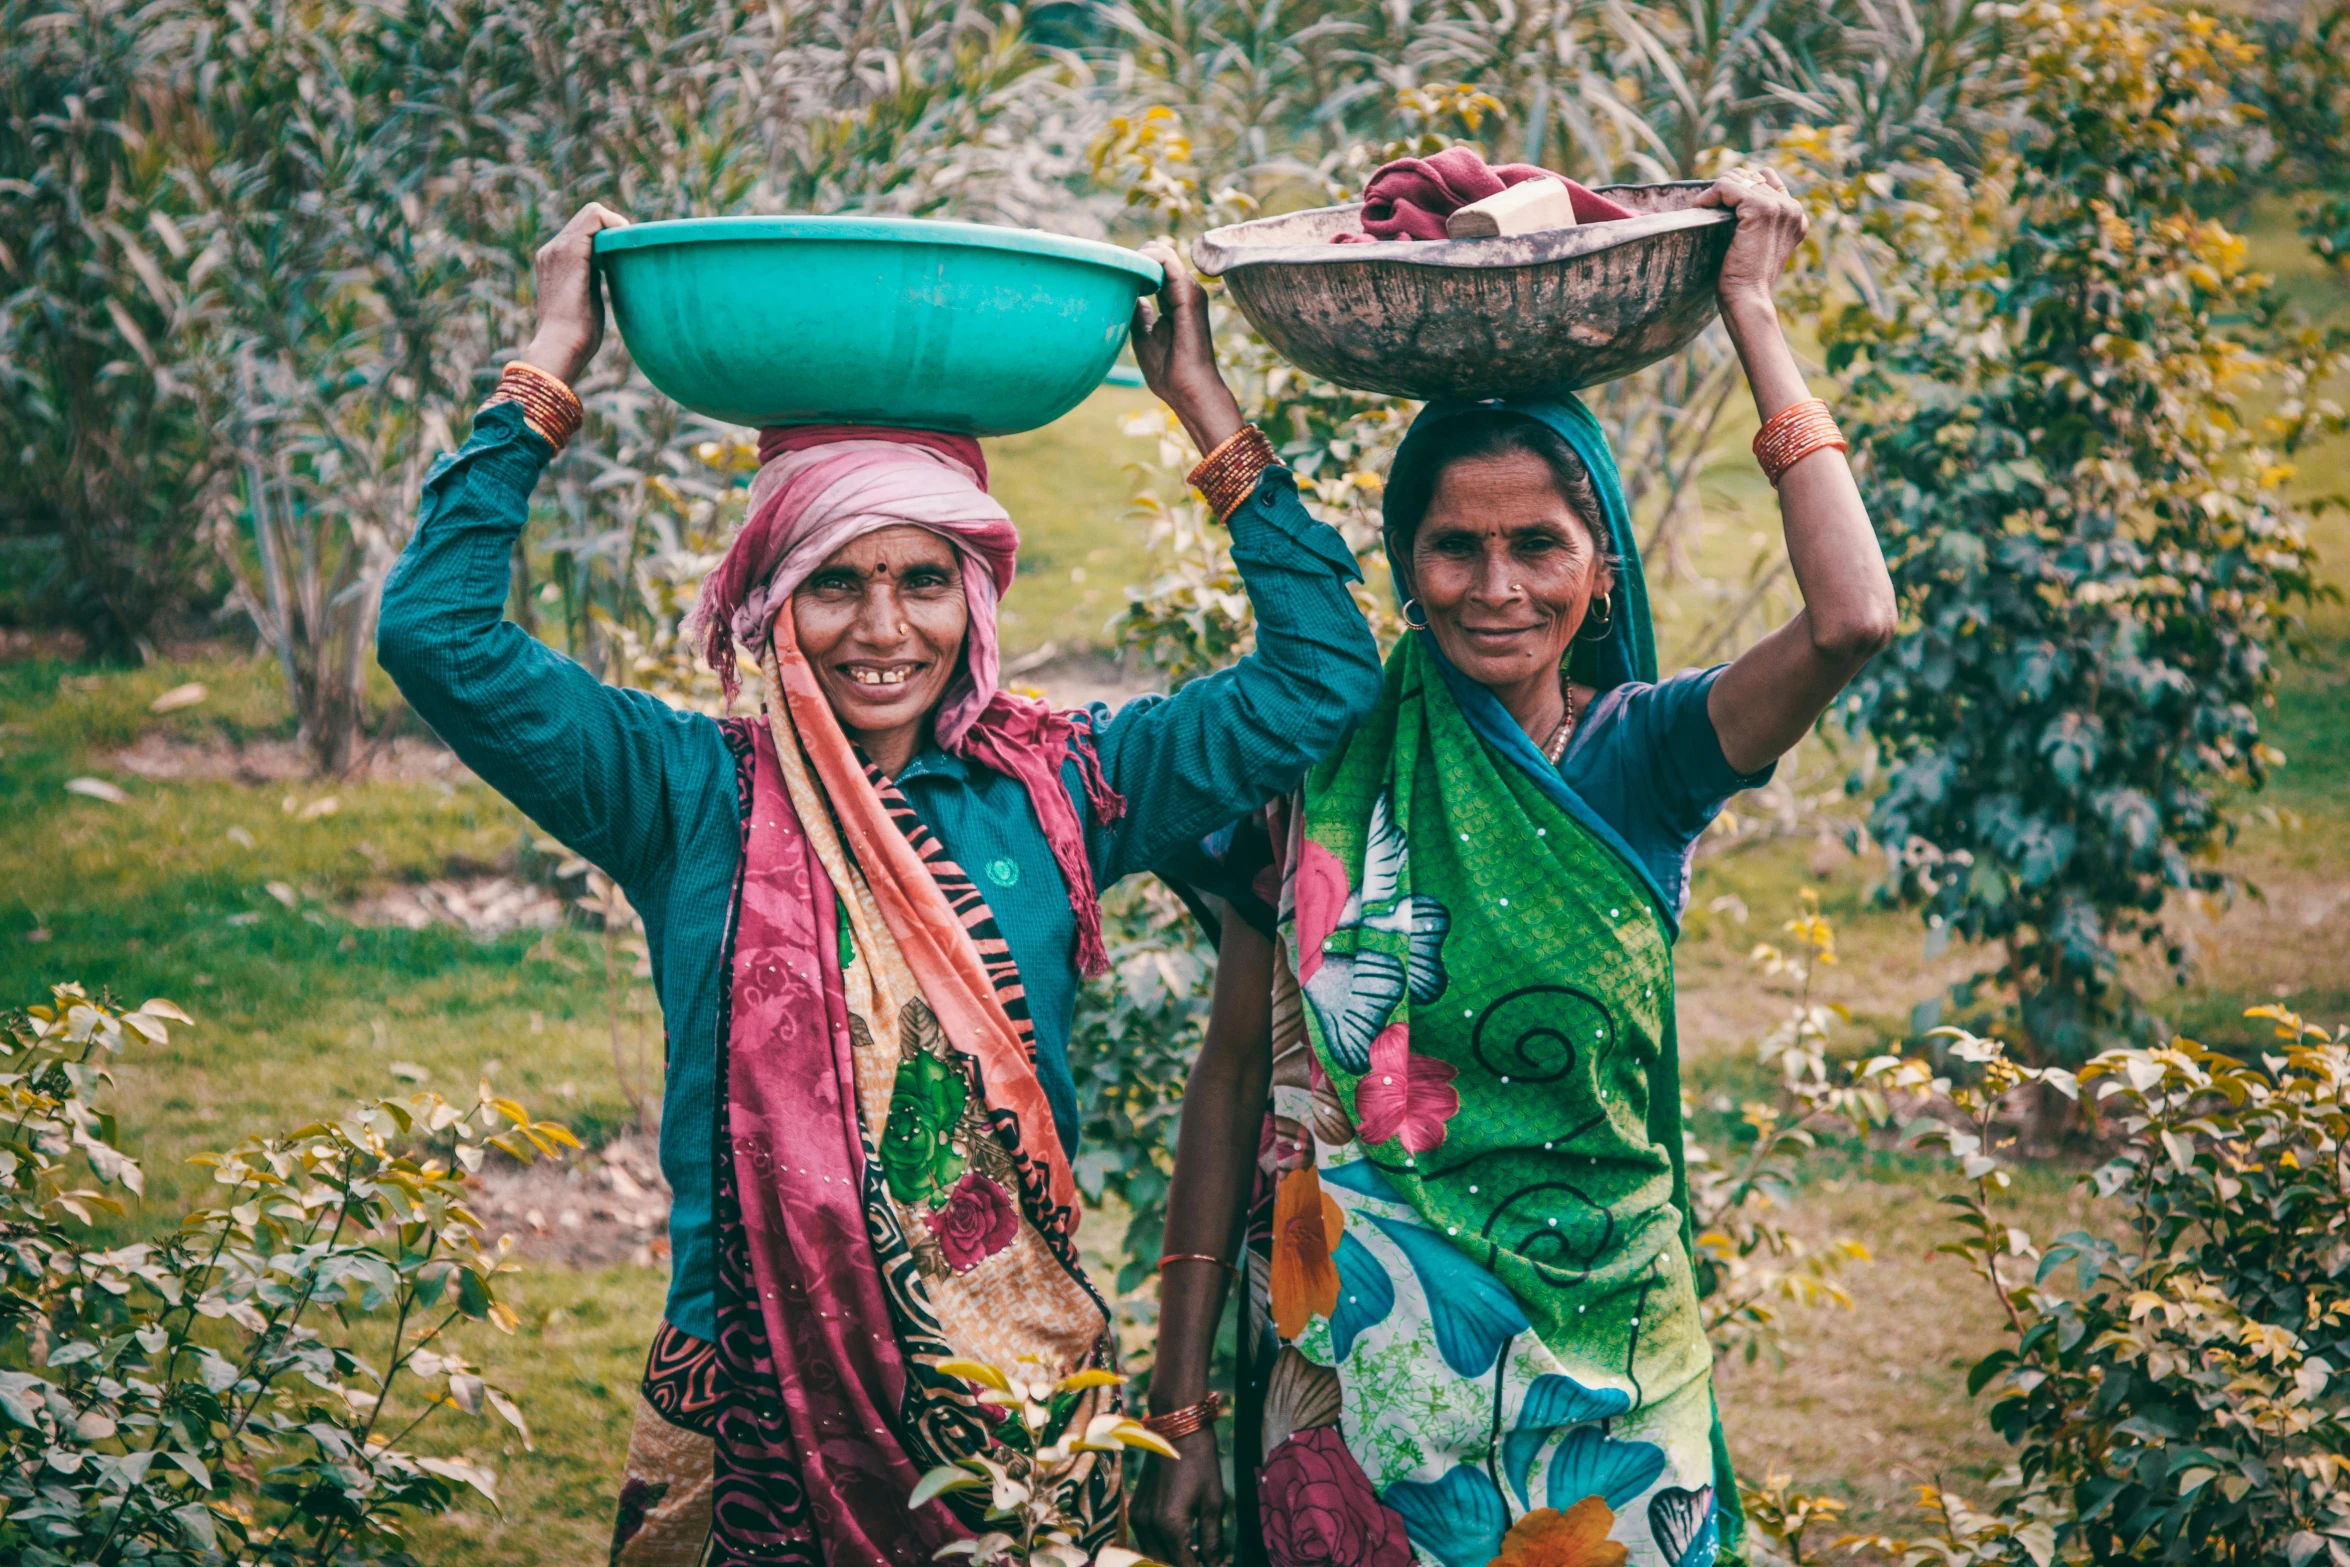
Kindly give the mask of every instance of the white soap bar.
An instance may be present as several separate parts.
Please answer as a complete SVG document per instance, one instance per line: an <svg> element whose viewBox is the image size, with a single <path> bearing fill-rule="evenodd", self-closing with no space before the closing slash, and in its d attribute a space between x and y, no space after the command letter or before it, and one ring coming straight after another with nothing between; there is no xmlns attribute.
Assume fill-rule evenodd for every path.
<svg viewBox="0 0 2350 1567"><path fill-rule="evenodd" d="M1447 220L1446 231L1451 240L1521 235L1576 227L1570 191L1564 182L1554 179L1529 179L1454 211Z"/></svg>

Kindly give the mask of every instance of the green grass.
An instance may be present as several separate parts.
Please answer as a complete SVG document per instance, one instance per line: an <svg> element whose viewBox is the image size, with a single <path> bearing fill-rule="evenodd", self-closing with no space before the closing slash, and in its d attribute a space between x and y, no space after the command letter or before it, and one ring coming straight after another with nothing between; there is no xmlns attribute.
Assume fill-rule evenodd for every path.
<svg viewBox="0 0 2350 1567"><path fill-rule="evenodd" d="M510 1428L492 1418L445 1413L425 1428L419 1451L469 1457L496 1470L499 1507L476 1506L416 1526L412 1547L422 1561L478 1567L545 1567L549 1564L602 1562L609 1550L616 1490L652 1326L657 1321L665 1287L664 1275L647 1269L613 1269L591 1272L533 1269L519 1279L523 1326L511 1337L474 1325L456 1339L469 1361L494 1367L493 1379L522 1392L535 1450L528 1452Z"/></svg>
<svg viewBox="0 0 2350 1567"><path fill-rule="evenodd" d="M987 442L992 488L1022 531L1019 577L1000 614L1003 646L1013 656L1052 641L1065 651L1105 645L1103 628L1126 604L1126 588L1144 583L1150 571L1143 524L1128 516L1135 487L1129 466L1155 455L1155 438L1127 435L1122 427L1127 419L1156 410L1156 400L1142 390L1104 387L1068 416L1043 430Z"/></svg>
<svg viewBox="0 0 2350 1567"><path fill-rule="evenodd" d="M0 668L0 950L0 994L29 1001L54 982L76 978L134 1000L165 995L200 1020L162 1049L141 1046L122 1066L123 1118L150 1170L150 1207L172 1212L187 1190L185 1155L356 1097L400 1090L391 1062L419 1065L441 1092L466 1093L489 1062L502 1089L593 1134L626 1115L608 1061L600 943L569 932L478 941L456 930L355 927L340 912L365 886L511 863L531 855L528 823L485 786L386 782L245 786L229 780L146 782L112 764L116 750L148 725L186 741L277 737L291 732L271 670L256 664L212 661L88 679L43 662ZM156 720L144 711L155 693L194 678L216 693L201 706ZM119 806L66 793L65 781L84 774L110 779L131 796ZM295 891L291 910L265 890L274 881ZM331 797L332 814L304 816Z"/></svg>

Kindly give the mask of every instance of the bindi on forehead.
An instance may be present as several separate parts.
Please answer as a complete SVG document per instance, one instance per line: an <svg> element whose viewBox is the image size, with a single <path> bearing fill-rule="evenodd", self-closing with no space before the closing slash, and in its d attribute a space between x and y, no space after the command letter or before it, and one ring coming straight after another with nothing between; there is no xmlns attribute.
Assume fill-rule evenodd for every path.
<svg viewBox="0 0 2350 1567"><path fill-rule="evenodd" d="M925 530L908 526L893 526L849 543L832 555L827 563L850 569L903 573L918 566L951 564L956 556L952 545Z"/></svg>

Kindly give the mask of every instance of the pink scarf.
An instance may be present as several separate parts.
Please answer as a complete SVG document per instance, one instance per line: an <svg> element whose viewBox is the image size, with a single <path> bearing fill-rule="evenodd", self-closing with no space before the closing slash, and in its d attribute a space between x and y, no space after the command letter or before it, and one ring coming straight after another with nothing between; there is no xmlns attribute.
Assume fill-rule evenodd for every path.
<svg viewBox="0 0 2350 1567"><path fill-rule="evenodd" d="M1374 172L1365 187L1361 231L1334 235L1333 244L1399 240L1440 241L1447 239L1445 221L1455 210L1532 178L1555 178L1567 185L1578 224L1630 218L1633 212L1577 183L1530 164L1488 165L1472 147L1451 147L1424 159L1408 158L1392 161Z"/></svg>
<svg viewBox="0 0 2350 1567"><path fill-rule="evenodd" d="M780 427L763 430L748 519L716 570L707 578L689 625L731 701L738 688L735 643L761 651L795 588L836 551L865 534L901 524L923 527L952 543L958 551L969 614L963 663L934 716L934 732L941 749L1021 782L1070 893L1077 919L1079 971L1089 975L1107 970L1097 895L1075 806L1061 782L1061 764L1074 756L1094 819L1105 826L1121 818L1126 804L1103 778L1088 726L1042 703L1001 690L996 605L1014 580L1019 536L1008 514L986 491L986 463L976 439L934 432L854 425Z"/></svg>

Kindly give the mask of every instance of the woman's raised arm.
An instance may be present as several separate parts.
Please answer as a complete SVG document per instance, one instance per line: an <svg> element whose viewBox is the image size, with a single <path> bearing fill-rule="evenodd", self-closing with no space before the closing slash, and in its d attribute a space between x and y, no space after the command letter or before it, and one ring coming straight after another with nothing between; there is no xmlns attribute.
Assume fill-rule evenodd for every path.
<svg viewBox="0 0 2350 1567"><path fill-rule="evenodd" d="M1787 550L1803 606L1794 618L1747 649L1715 680L1707 708L1728 763L1739 774L1757 772L1793 747L1864 664L1892 640L1898 615L1893 588L1869 518L1843 452L1828 447L1798 461L1780 478L1779 493ZM1764 422L1811 396L1780 325L1773 294L1777 279L1806 230L1807 217L1773 172L1761 169L1762 184L1725 177L1704 200L1734 208L1740 223L1720 281L1720 308Z"/></svg>
<svg viewBox="0 0 2350 1567"><path fill-rule="evenodd" d="M425 482L416 531L385 585L377 639L378 660L417 712L473 771L553 835L628 888L639 887L676 835L671 784L713 773L725 763L723 746L708 720L676 711L647 693L612 688L504 618L512 551L527 519L530 495L554 450L515 403L499 401L482 410L464 447L438 464ZM626 220L591 204L538 254L539 330L520 361L568 383L580 373L601 340L603 320L589 261L594 233ZM731 790L708 797L731 811Z"/></svg>
<svg viewBox="0 0 2350 1567"><path fill-rule="evenodd" d="M1096 738L1105 775L1128 802L1127 816L1096 847L1096 872L1103 885L1152 864L1173 845L1193 840L1293 787L1376 704L1381 688L1380 652L1348 588L1360 575L1352 551L1338 533L1306 512L1288 469L1274 467L1226 519L1232 554L1255 614L1255 651L1227 669L1191 682L1171 697L1141 697L1097 722ZM1168 244L1143 247L1167 272L1161 299L1138 304L1134 333L1137 360L1151 388L1176 413L1198 450L1208 454L1243 429L1239 409L1216 367L1204 295Z"/></svg>

